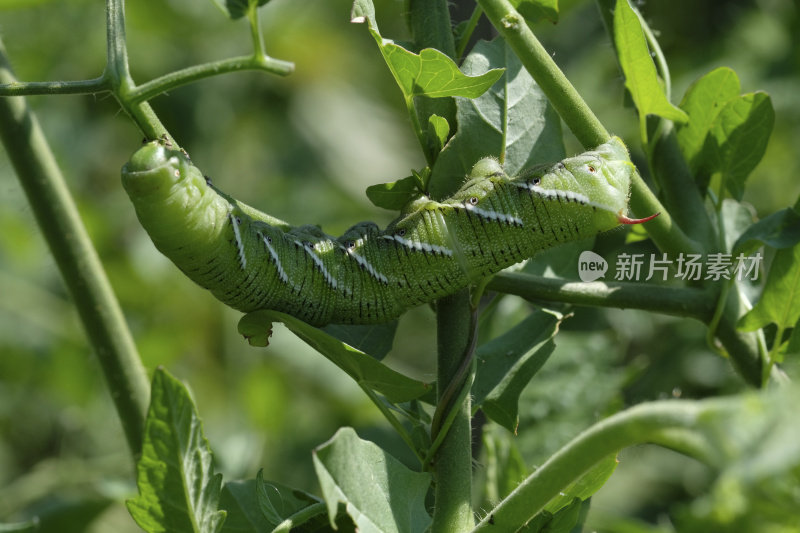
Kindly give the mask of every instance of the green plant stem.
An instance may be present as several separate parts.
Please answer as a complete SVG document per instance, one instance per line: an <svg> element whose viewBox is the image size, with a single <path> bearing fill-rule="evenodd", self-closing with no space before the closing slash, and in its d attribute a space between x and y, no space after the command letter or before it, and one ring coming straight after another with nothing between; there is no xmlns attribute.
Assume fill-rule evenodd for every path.
<svg viewBox="0 0 800 533"><path fill-rule="evenodd" d="M610 136L536 38L521 16L507 0L477 0L479 4L500 34L504 37L570 129L584 146L589 148L605 142ZM648 154L655 175L665 177L662 186L669 211L675 218L660 216L647 224L647 230L662 251L673 254L716 249L715 233L685 162L680 155L673 128L665 127L658 139L658 149L649 150ZM760 387L763 362L754 336L736 332L735 325L741 303L738 298L729 298L717 334L744 380ZM667 212L636 172L632 180L631 206L638 216ZM614 0L598 0L604 17L608 21L608 8ZM685 223L681 229L673 220Z"/></svg>
<svg viewBox="0 0 800 533"><path fill-rule="evenodd" d="M509 44L566 124L585 148L592 148L606 142L610 137L609 133L556 64L535 36L525 21L508 0L478 0L478 3L497 30Z"/></svg>
<svg viewBox="0 0 800 533"><path fill-rule="evenodd" d="M130 100L130 93L136 88L129 71L126 42L124 11L124 0L106 0L107 31L107 64L104 74L109 80L114 95L122 108L140 129L146 138L151 140L162 138L168 140L177 146L177 144L155 114L147 102L135 103Z"/></svg>
<svg viewBox="0 0 800 533"><path fill-rule="evenodd" d="M376 406L406 444L419 461L423 468L427 465L425 458L421 456L411 437L404 427L391 411L382 398L366 385L358 383L359 387Z"/></svg>
<svg viewBox="0 0 800 533"><path fill-rule="evenodd" d="M493 277L487 288L498 292L517 295L529 300L540 301L555 301L585 306L598 306L625 309L636 309L683 317L690 317L706 322L710 320L714 313L715 295L706 290L695 288L661 286L648 283L622 282L608 281L583 282L543 277L520 273L502 272Z"/></svg>
<svg viewBox="0 0 800 533"><path fill-rule="evenodd" d="M450 413L458 410L452 407L459 405L463 399L464 389L469 390L467 377L473 365L474 354L477 342L477 326L478 322L477 307L471 304L472 311L470 315L469 338L458 368L444 388L440 388L436 409L432 418L431 427L431 438L436 442L442 432L446 432L450 420ZM447 425L444 420L448 420Z"/></svg>
<svg viewBox="0 0 800 533"><path fill-rule="evenodd" d="M90 80L68 81L38 82L23 82L17 81L0 85L0 96L44 95L67 94L90 94L104 92L108 92L111 87L109 81L105 75Z"/></svg>
<svg viewBox="0 0 800 533"><path fill-rule="evenodd" d="M471 480L472 474L470 397L467 393L460 405L453 405L449 408L455 413L448 429L434 457L433 470L435 481L435 502L432 529L433 533L469 531L474 525L471 503ZM437 340L438 356L437 365L438 402L446 402L450 384L457 380L463 380L462 366L464 354L468 352L468 347L471 337L472 314L468 289L437 301Z"/></svg>
<svg viewBox="0 0 800 533"><path fill-rule="evenodd" d="M249 4L247 16L250 25L254 54L256 56L266 56L263 36L260 23L258 5L258 4L254 2Z"/></svg>
<svg viewBox="0 0 800 533"><path fill-rule="evenodd" d="M491 22L509 44L533 78L543 91L554 108L585 148L590 149L607 141L610 135L532 32L522 17L507 0L478 0ZM662 215L647 224L647 231L662 250L671 253L692 250L698 248L669 217L666 210L652 193L639 175L635 173L632 180L632 193L631 206L637 216L647 216L659 211Z"/></svg>
<svg viewBox="0 0 800 533"><path fill-rule="evenodd" d="M668 239L659 238L660 228L648 226L648 231L661 249L673 254L681 252L697 253L721 250L723 242L707 214L703 199L679 146L674 124L670 120L659 119L658 134L646 148L648 160L653 174L661 189L661 196L677 224L682 225L682 232L676 227ZM747 382L757 387L762 385L766 368L762 333L744 333L736 330L735 324L741 314L749 305L737 290L732 294L713 288L714 302L723 297L718 306L719 311L703 322L710 326L710 332L721 342L733 365ZM613 36L613 10L617 0L596 0L609 34ZM656 60L663 75L669 76L665 61L652 33L639 15L642 27L652 49L656 50ZM631 204L635 211L639 209L644 195L636 192L639 184L634 180ZM690 249L678 237L684 233L696 249Z"/></svg>
<svg viewBox="0 0 800 533"><path fill-rule="evenodd" d="M35 117L22 97L0 98L0 135L36 218L72 297L103 371L122 424L130 449L136 455L141 449L144 419L149 395L148 381L121 311L52 153ZM2 42L0 42L0 82L11 83L15 81L8 62Z"/></svg>
<svg viewBox="0 0 800 533"><path fill-rule="evenodd" d="M291 74L294 70L294 63L275 59L265 56L255 55L236 57L202 64L175 71L137 86L128 92L129 102L134 103L144 102L169 90L206 78L232 72L248 70L260 70L283 76Z"/></svg>
<svg viewBox="0 0 800 533"><path fill-rule="evenodd" d="M587 430L562 448L525 480L486 517L474 529L474 533L485 532L516 531L520 524L531 518L543 509L546 504L570 483L576 480L601 460L627 446L646 443L660 444L708 462L714 463L714 444L696 429L699 420L736 406L741 400L726 399L699 402L683 401L663 401L640 405L606 419Z"/></svg>
<svg viewBox="0 0 800 533"><path fill-rule="evenodd" d="M319 502L310 505L302 509L289 517L275 527L272 531L272 533L290 533L292 529L307 522L311 518L323 514L327 511L327 504L323 502Z"/></svg>
<svg viewBox="0 0 800 533"><path fill-rule="evenodd" d="M466 48L477 25L483 13L481 7L476 5L470 17L467 22L456 46L456 58L461 58L465 55Z"/></svg>
<svg viewBox="0 0 800 533"><path fill-rule="evenodd" d="M435 48L452 58L456 59L456 49L451 24L448 2L440 0L409 0L407 12L414 43L420 49L427 47Z"/></svg>
<svg viewBox="0 0 800 533"><path fill-rule="evenodd" d="M470 530L474 525L471 503L472 458L471 451L471 414L469 394L464 394L460 402L449 406L448 427L433 457L432 469L435 481L435 502L431 532L436 533L457 533ZM462 362L471 338L471 309L468 289L466 289L437 301L437 404L450 404L453 381L464 380ZM436 48L455 60L455 48L447 0L408 0L408 20L417 50L428 47ZM453 98L433 99L422 97L414 100L409 110L428 163L432 164L438 152L437 144L427 138L427 126L430 115L436 114L446 119L451 126L455 123L455 103Z"/></svg>

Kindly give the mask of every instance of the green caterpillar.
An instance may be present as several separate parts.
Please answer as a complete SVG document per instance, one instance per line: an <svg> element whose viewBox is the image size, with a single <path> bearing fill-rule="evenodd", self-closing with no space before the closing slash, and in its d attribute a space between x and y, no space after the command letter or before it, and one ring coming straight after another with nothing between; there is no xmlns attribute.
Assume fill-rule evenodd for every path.
<svg viewBox="0 0 800 533"><path fill-rule="evenodd" d="M327 235L315 226L292 227L224 194L211 185L185 153L152 141L136 152L122 170L122 182L135 207L138 217L158 249L191 278L225 304L245 312L268 308L291 314L315 326L331 323L367 324L389 322L411 307L441 298L529 257L540 250L612 229L621 223L641 223L653 217L637 220L625 217L631 176L635 169L621 140L615 137L593 150L510 178L495 159L480 159L461 188L452 196L438 203L422 195L409 203L384 231L370 221L357 224L337 238Z"/></svg>

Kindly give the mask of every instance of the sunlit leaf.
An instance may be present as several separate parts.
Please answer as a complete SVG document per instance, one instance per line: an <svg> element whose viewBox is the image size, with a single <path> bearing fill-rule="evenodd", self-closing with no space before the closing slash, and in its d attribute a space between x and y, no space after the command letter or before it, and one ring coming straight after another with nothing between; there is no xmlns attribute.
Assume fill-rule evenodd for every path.
<svg viewBox="0 0 800 533"><path fill-rule="evenodd" d="M438 50L426 47L417 54L410 51L390 40L382 38L379 32L371 0L355 0L351 14L351 21L359 23L367 22L370 33L378 45L386 63L407 100L415 96L425 96L434 98L458 96L470 98L474 98L482 94L494 84L503 74L502 70L496 69L488 71L478 76L469 76L461 72L453 60Z"/></svg>
<svg viewBox="0 0 800 533"><path fill-rule="evenodd" d="M441 151L447 140L450 132L450 126L446 119L440 116L434 114L429 117L428 124L429 130L428 138L435 139L437 143L435 152Z"/></svg>
<svg viewBox="0 0 800 533"><path fill-rule="evenodd" d="M139 526L149 533L163 532L176 533L210 533L220 531L226 514L218 509L221 485L221 475L213 473L211 451L202 430L202 425L188 392L182 384L162 369L157 369L153 377L150 406L145 423L145 433L141 456L137 465L137 486L140 493L137 497L126 502L129 511Z"/></svg>
<svg viewBox="0 0 800 533"><path fill-rule="evenodd" d="M564 157L561 121L538 86L516 56L500 37L491 42L479 41L464 61L462 68L466 74L479 74L497 66L505 69L504 78L483 95L473 99L457 98L457 131L439 155L432 169L429 191L434 198L446 197L457 189L479 159L486 156L502 157L505 171L512 176L522 169L543 163L558 161Z"/></svg>
<svg viewBox="0 0 800 533"><path fill-rule="evenodd" d="M362 533L418 532L425 531L431 521L425 507L425 498L431 483L430 474L411 471L397 460L373 443L360 439L352 428L341 428L332 439L315 450L313 458L315 468L328 508L328 512L332 524L340 504L344 505L348 514Z"/></svg>
<svg viewBox="0 0 800 533"><path fill-rule="evenodd" d="M747 177L760 161L764 154L774 123L774 112L769 94L756 92L739 96L728 102L720 111L713 122L703 153L703 169L710 175L718 174L724 186L735 199L740 200L744 192L744 184Z"/></svg>
<svg viewBox="0 0 800 533"><path fill-rule="evenodd" d="M412 200L419 195L421 191L418 187L418 181L413 175L394 182L372 185L366 189L366 195L373 204L379 207L392 210L399 210Z"/></svg>
<svg viewBox="0 0 800 533"><path fill-rule="evenodd" d="M677 138L682 152L692 171L696 172L701 162L700 158L708 135L720 111L731 100L739 96L740 90L740 83L735 71L726 67L720 67L703 76L691 85L684 96L680 106L688 115L689 121L677 127Z"/></svg>
<svg viewBox="0 0 800 533"><path fill-rule="evenodd" d="M678 122L688 121L688 116L680 109L669 102L660 81L638 17L627 0L617 0L614 12L614 37L619 61L625 77L625 85L629 92L639 113L641 122L648 115L655 115Z"/></svg>
<svg viewBox="0 0 800 533"><path fill-rule="evenodd" d="M800 321L800 244L796 244L792 247L778 250L771 265L761 297L753 308L739 320L738 328L745 331L752 331L765 326L770 323L776 324L780 330L793 327Z"/></svg>

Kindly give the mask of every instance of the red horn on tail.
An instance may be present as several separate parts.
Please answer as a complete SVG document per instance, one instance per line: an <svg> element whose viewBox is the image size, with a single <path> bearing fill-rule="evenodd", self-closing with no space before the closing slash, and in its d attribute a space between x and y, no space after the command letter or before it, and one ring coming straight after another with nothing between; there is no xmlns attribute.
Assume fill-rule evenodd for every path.
<svg viewBox="0 0 800 533"><path fill-rule="evenodd" d="M630 218L625 215L621 214L617 214L617 218L620 223L629 225L634 224L639 224L650 221L656 217L661 213L657 212L647 217L639 219L634 219Z"/></svg>

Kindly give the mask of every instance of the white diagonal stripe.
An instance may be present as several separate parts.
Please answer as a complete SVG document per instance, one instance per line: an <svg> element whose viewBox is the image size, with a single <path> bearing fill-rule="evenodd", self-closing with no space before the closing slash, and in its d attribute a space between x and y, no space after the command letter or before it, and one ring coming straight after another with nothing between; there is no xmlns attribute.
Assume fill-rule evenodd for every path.
<svg viewBox="0 0 800 533"><path fill-rule="evenodd" d="M240 261L240 265L243 270L246 268L246 259L243 245L239 228L239 222L237 217L235 217L232 212L228 214L232 224L239 257Z"/></svg>
<svg viewBox="0 0 800 533"><path fill-rule="evenodd" d="M438 253L449 256L453 255L452 250L443 246L439 245L419 242L404 238L398 235L383 235L382 238L389 240L393 240L406 247L416 250L432 253Z"/></svg>
<svg viewBox="0 0 800 533"><path fill-rule="evenodd" d="M281 262L277 253L270 243L267 237L263 235L261 235L263 241L266 247L272 258L277 270L279 277L282 282L294 285L289 282L288 277L285 271L282 266Z"/></svg>
<svg viewBox="0 0 800 533"><path fill-rule="evenodd" d="M372 276L383 283L388 285L388 280L386 276L379 272L365 259L361 256L349 249L346 249L346 253L351 257Z"/></svg>
<svg viewBox="0 0 800 533"><path fill-rule="evenodd" d="M295 243L302 247L311 257L314 262L322 273L324 278L329 285L334 289L336 289L338 284L336 279L329 273L325 266L323 261L316 254L313 249L313 245L310 246L307 244L299 241L295 241Z"/></svg>
<svg viewBox="0 0 800 533"><path fill-rule="evenodd" d="M500 221L515 225L524 226L523 222L521 218L503 213L499 213L495 211L483 209L468 203L464 205L467 210L487 219Z"/></svg>

